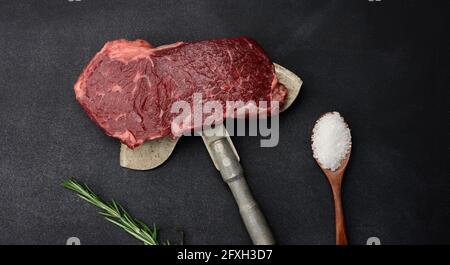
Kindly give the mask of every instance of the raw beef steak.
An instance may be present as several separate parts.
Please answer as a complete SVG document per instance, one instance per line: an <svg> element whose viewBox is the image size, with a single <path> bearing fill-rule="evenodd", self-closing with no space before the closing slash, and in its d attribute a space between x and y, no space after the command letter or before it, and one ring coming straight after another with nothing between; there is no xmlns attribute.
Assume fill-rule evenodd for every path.
<svg viewBox="0 0 450 265"><path fill-rule="evenodd" d="M171 107L174 102L182 100L192 104L194 93L201 93L204 102L211 101L218 101L225 106L225 101L254 101L259 108L258 101L267 101L269 106L264 109L270 112L270 101L278 101L283 104L287 91L283 85L279 84L274 71L274 66L261 47L253 40L246 37L202 41L190 43L180 42L155 48L143 40L119 40L108 42L95 56L83 71L74 87L76 98L92 120L102 128L106 134L116 138L131 148L141 145L145 141L169 135L174 138L175 134L171 129L171 122L177 114L171 113ZM194 127L188 123L182 129L189 130Z"/></svg>

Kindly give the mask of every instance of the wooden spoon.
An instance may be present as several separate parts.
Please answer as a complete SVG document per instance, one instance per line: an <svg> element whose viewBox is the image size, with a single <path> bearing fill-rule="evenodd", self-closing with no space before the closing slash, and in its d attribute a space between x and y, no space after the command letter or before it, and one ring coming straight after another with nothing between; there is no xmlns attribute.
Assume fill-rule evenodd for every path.
<svg viewBox="0 0 450 265"><path fill-rule="evenodd" d="M338 169L334 171L324 168L316 158L316 161L320 167L327 177L332 189L334 199L335 211L336 233L336 245L348 245L348 243L345 226L341 195L341 191L343 176L349 160L351 152L351 144L347 155L345 159L343 159Z"/></svg>
<svg viewBox="0 0 450 265"><path fill-rule="evenodd" d="M347 245L348 243L345 226L343 209L341 195L342 186L342 182L345 170L348 164L350 158L352 146L351 139L351 134L350 139L349 146L347 152L345 156L339 164L337 168L333 166L333 170L322 165L317 156L315 154L316 161L319 166L326 176L331 186L333 194L335 210L336 239L336 245ZM320 120L328 114L335 114L335 112L329 112L324 114L316 121L316 126ZM314 134L319 132L314 131L316 127L314 125L312 140L312 146L314 146ZM344 126L349 130L348 124L343 120ZM315 151L313 147L313 154Z"/></svg>

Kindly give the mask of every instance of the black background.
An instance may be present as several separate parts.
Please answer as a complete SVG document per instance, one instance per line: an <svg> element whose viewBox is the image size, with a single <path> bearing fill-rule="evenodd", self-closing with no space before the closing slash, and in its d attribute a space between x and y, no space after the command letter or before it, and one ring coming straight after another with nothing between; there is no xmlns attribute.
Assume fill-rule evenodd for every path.
<svg viewBox="0 0 450 265"><path fill-rule="evenodd" d="M350 244L365 244L369 237L378 236L383 244L413 244L450 243L450 177L447 166L449 112L448 108L450 61L448 8L436 1L277 1L112 1L86 0L71 2L66 0L44 1L9 1L0 1L0 244L65 244L67 237L78 236L83 244L141 244L118 228L98 216L97 210L60 186L63 180L73 175L105 198L114 198L128 208L132 214L149 224L156 223L161 229L162 237L176 243L180 238L177 228L185 232L185 244L250 244L231 194L215 169L200 138L187 136L180 141L171 159L159 168L148 172L130 171L119 166L119 143L103 134L88 118L74 98L72 87L82 69L107 40L143 38L156 45L175 42L247 35L257 40L274 61L297 73L304 81L303 89L295 104L280 117L280 144L274 148L259 148L259 137L233 137L255 196L265 213L279 244L334 244L334 218L331 192L326 179L312 158L309 139L314 121L325 111L339 110L352 128L353 144L352 157L345 177L343 198Z"/></svg>

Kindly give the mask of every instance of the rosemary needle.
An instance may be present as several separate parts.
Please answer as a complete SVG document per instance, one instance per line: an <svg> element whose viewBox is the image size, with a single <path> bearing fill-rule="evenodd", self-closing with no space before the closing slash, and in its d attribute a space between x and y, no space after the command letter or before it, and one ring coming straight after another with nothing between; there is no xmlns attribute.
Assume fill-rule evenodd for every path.
<svg viewBox="0 0 450 265"><path fill-rule="evenodd" d="M100 213L106 219L111 222L122 228L127 232L136 238L144 242L145 245L159 245L157 229L156 225L151 229L141 221L133 217L119 204L113 200L109 202L105 202L89 188L86 184L80 183L72 178L64 181L62 184L63 187L73 191L81 198L96 206L102 210ZM165 243L169 245L169 242Z"/></svg>

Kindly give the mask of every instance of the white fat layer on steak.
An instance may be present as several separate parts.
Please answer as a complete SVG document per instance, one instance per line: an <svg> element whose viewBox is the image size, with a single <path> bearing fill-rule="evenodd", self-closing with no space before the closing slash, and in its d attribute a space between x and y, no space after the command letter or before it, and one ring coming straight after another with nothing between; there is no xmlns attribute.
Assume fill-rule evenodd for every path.
<svg viewBox="0 0 450 265"><path fill-rule="evenodd" d="M108 55L109 58L119 61L127 65L130 61L135 61L141 59L148 59L154 68L154 63L150 56L151 55L155 54L155 52L167 49L175 48L180 46L184 44L184 42L178 42L173 44L163 45L156 48L149 48L148 46L136 45L128 45L121 43L118 45L114 46L115 48L109 50Z"/></svg>
<svg viewBox="0 0 450 265"><path fill-rule="evenodd" d="M123 131L125 132L120 132L119 134L119 132L114 134L113 137L117 137L121 139L129 139L133 141L136 141L136 139L134 135L128 130Z"/></svg>

